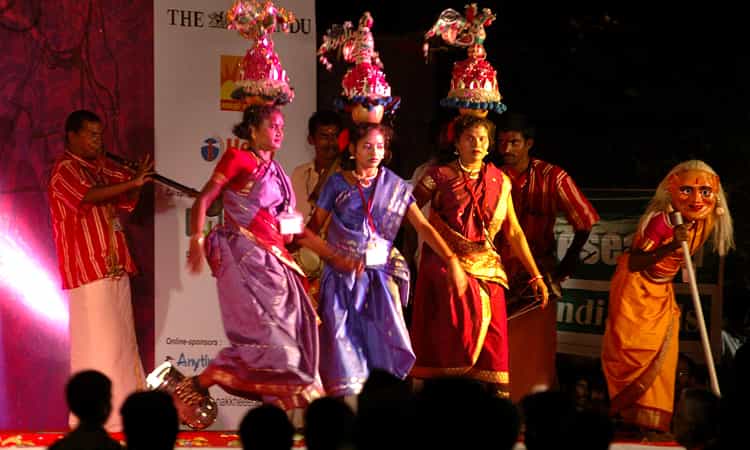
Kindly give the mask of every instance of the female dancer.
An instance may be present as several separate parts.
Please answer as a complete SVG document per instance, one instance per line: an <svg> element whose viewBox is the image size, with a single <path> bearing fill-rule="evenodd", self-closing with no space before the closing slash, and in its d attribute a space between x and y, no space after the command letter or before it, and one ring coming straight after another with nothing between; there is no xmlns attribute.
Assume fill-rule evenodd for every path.
<svg viewBox="0 0 750 450"><path fill-rule="evenodd" d="M453 123L455 136L453 155L443 155L438 165L432 167L416 186L414 194L419 206L431 200L430 222L447 243L468 275L468 288L462 296L447 287L445 277L446 266L430 248L423 251L416 287L411 334L417 359L411 374L418 379L446 376L464 376L488 383L493 393L507 397L509 381L506 314L503 288L507 288L507 278L493 243L495 235L502 230L514 253L533 277L530 284L534 296L546 306L548 296L547 289L536 266L514 212L510 194L511 182L495 165L483 162L494 135L494 125L488 120L470 115L461 115Z"/></svg>
<svg viewBox="0 0 750 450"><path fill-rule="evenodd" d="M353 270L357 263L337 255L316 236L301 228L301 216L294 213L295 200L289 179L279 164L272 158L282 145L284 134L284 117L278 108L270 106L250 106L244 112L243 121L234 127L234 134L249 141L249 150L228 149L192 207L191 238L188 266L193 273L200 273L204 254L216 279L225 333L232 345L221 350L202 373L182 385L178 395L188 402L196 398L195 392L203 392L216 383L229 393L276 404L287 410L301 407L322 394L318 370L318 336L315 312L305 292L301 279L304 275L284 246L298 233L298 243L314 250L330 264L345 270ZM225 224L211 231L204 245L203 226L207 207L220 193L223 197Z"/></svg>
<svg viewBox="0 0 750 450"><path fill-rule="evenodd" d="M381 124L361 124L350 129L349 158L342 163L342 171L332 176L323 188L310 227L314 233L331 216L326 239L341 254L364 261L366 268L359 276L352 271L343 272L329 266L325 267L321 283L319 312L322 321L321 336L321 376L328 395L347 397L358 394L371 369L380 368L404 379L415 361L402 310L408 300L409 272L406 262L393 243L403 218L407 218L447 267L445 287L463 292L466 284L465 275L454 254L425 219L413 201L411 185L384 167L391 135L390 129Z"/></svg>

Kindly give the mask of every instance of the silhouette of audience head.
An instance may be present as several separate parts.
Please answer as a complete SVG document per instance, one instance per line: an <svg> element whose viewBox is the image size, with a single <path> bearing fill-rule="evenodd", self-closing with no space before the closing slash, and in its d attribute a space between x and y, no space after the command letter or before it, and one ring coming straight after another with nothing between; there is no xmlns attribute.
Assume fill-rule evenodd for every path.
<svg viewBox="0 0 750 450"><path fill-rule="evenodd" d="M335 450L352 446L355 418L355 414L345 402L339 399L331 397L324 397L311 402L305 413L305 426L304 433L307 450Z"/></svg>
<svg viewBox="0 0 750 450"><path fill-rule="evenodd" d="M379 404L388 403L410 401L412 398L411 389L408 383L387 371L380 369L372 369L358 397L358 411L366 410L371 407L378 407Z"/></svg>
<svg viewBox="0 0 750 450"><path fill-rule="evenodd" d="M486 417L483 422L485 437L483 441L485 448L493 447L499 450L509 450L513 449L518 439L520 428L520 415L517 408L510 400L493 396L489 396L484 407L484 412L481 408L479 413Z"/></svg>
<svg viewBox="0 0 750 450"><path fill-rule="evenodd" d="M354 434L355 447L359 450L364 450L388 448L395 450L400 449L414 449L410 440L414 434L412 429L416 411L409 384L403 380L381 369L373 369L365 383L361 392L358 397L358 406ZM385 429L390 431L384 434Z"/></svg>
<svg viewBox="0 0 750 450"><path fill-rule="evenodd" d="M528 395L521 400L521 408L523 412L523 420L525 425L524 444L528 450L556 448L568 448L572 446L574 437L573 431L577 416L575 401L566 393L555 391L546 391Z"/></svg>
<svg viewBox="0 0 750 450"><path fill-rule="evenodd" d="M179 428L178 414L170 395L162 391L144 391L131 394L123 404L120 411L122 416L123 428L128 450L173 450Z"/></svg>
<svg viewBox="0 0 750 450"><path fill-rule="evenodd" d="M703 389L687 389L682 392L673 420L673 430L676 440L688 450L697 449L711 448L718 443L721 412L720 399L712 393Z"/></svg>
<svg viewBox="0 0 750 450"><path fill-rule="evenodd" d="M87 370L76 373L71 377L66 386L66 400L71 411L79 420L82 423L97 425L103 425L107 420L111 411L111 382L109 378L101 372L94 370Z"/></svg>
<svg viewBox="0 0 750 450"><path fill-rule="evenodd" d="M239 429L239 433L242 444L244 450L288 450L292 447L293 439L294 429L286 413L278 407L268 404L264 404L249 411L242 420Z"/></svg>
<svg viewBox="0 0 750 450"><path fill-rule="evenodd" d="M417 418L420 440L424 447L449 448L488 448L511 449L515 444L519 430L519 415L514 405L508 400L499 398L492 394L483 383L463 378L444 378L425 381L424 387L417 397Z"/></svg>

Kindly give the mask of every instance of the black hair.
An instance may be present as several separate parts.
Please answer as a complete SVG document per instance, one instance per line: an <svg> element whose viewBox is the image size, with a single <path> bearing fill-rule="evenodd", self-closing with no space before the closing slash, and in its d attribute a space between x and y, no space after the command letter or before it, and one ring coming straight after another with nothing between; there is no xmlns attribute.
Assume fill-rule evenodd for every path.
<svg viewBox="0 0 750 450"><path fill-rule="evenodd" d="M509 113L502 115L498 123L497 130L498 134L503 132L514 131L520 132L525 139L535 139L536 135L536 129L526 115L519 113Z"/></svg>
<svg viewBox="0 0 750 450"><path fill-rule="evenodd" d="M244 450L287 450L291 448L293 440L294 429L285 412L278 407L270 404L264 404L249 411L241 421L239 429L239 436Z"/></svg>
<svg viewBox="0 0 750 450"><path fill-rule="evenodd" d="M243 113L242 121L234 126L232 131L234 135L241 139L250 140L250 136L249 127L257 127L261 125L263 121L271 117L275 113L281 110L275 106L267 105L253 105L246 108Z"/></svg>
<svg viewBox="0 0 750 450"><path fill-rule="evenodd" d="M355 123L348 128L349 138L349 144L356 147L357 143L368 135L372 131L376 130L381 132L384 138L385 151L385 155L380 165L386 165L390 162L392 155L390 149L390 145L393 138L393 131L390 126L380 123ZM352 155L348 147L341 154L341 167L345 170L353 170L355 167L355 160L349 157Z"/></svg>
<svg viewBox="0 0 750 450"><path fill-rule="evenodd" d="M66 386L66 400L71 411L82 422L98 424L103 424L107 419L110 413L111 407L111 381L107 376L100 372L95 370L87 370L76 373L71 377Z"/></svg>
<svg viewBox="0 0 750 450"><path fill-rule="evenodd" d="M172 396L162 391L143 391L130 394L123 404L120 410L128 450L172 450L175 444L179 427L178 414Z"/></svg>
<svg viewBox="0 0 750 450"><path fill-rule="evenodd" d="M338 130L342 130L342 120L338 114L329 110L322 110L314 113L308 120L308 135L313 136L318 128L331 125L336 126Z"/></svg>
<svg viewBox="0 0 750 450"><path fill-rule="evenodd" d="M312 402L304 412L304 434L307 450L328 450L352 447L353 437L355 426L355 415L351 408L341 399L332 397L321 397Z"/></svg>
<svg viewBox="0 0 750 450"><path fill-rule="evenodd" d="M674 422L674 432L676 441L687 448L712 448L707 445L717 442L720 434L721 406L721 401L715 394L704 389L691 388L683 390L680 400L680 405L675 413Z"/></svg>
<svg viewBox="0 0 750 450"><path fill-rule="evenodd" d="M71 132L78 133L83 127L84 122L89 122L102 124L101 118L96 114L88 110L78 110L69 114L65 122L64 129L66 143L68 133Z"/></svg>
<svg viewBox="0 0 750 450"><path fill-rule="evenodd" d="M452 145L442 148L439 153L437 159L438 164L446 164L456 159L457 157L454 152L456 151L455 145L460 139L463 133L468 130L477 126L482 126L486 129L489 141L488 150L491 153L494 147L495 125L488 119L470 115L460 115L453 120L447 127L452 128Z"/></svg>

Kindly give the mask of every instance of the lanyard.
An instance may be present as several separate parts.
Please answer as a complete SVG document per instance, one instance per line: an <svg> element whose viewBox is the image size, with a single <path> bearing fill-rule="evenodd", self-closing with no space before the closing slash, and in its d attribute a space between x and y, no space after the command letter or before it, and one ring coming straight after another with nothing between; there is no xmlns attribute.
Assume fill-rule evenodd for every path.
<svg viewBox="0 0 750 450"><path fill-rule="evenodd" d="M358 181L357 184L357 188L360 195L365 213L367 218L368 224L371 230L373 235L376 234L376 229L373 217L371 213L372 209L375 192L379 175L379 172L375 180L371 194L369 199L365 198L364 192Z"/></svg>

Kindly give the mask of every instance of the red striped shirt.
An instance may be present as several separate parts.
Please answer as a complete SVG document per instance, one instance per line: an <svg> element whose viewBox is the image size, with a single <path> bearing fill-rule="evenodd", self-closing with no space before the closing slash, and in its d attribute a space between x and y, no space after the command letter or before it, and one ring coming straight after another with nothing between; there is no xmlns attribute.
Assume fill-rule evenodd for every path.
<svg viewBox="0 0 750 450"><path fill-rule="evenodd" d="M89 162L67 151L58 160L52 170L48 191L53 229L63 289L71 289L110 276L126 273L131 274L137 270L129 252L123 231L116 225L120 222L117 216L119 211L132 211L138 199L122 195L105 202L95 204L82 201L90 188L127 181L133 177L108 161Z"/></svg>
<svg viewBox="0 0 750 450"><path fill-rule="evenodd" d="M599 219L598 214L569 175L560 167L538 159L531 159L528 169L523 173L519 173L507 166L502 168L513 183L512 195L514 208L520 225L523 230L533 255L537 258L554 254L555 250L554 225L558 213L562 212L575 231L590 230Z"/></svg>

